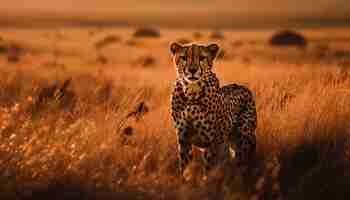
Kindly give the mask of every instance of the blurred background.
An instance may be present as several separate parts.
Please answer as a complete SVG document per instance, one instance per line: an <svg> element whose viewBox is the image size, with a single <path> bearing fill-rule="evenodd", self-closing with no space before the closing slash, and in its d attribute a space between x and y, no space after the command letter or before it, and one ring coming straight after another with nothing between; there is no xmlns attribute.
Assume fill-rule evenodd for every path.
<svg viewBox="0 0 350 200"><path fill-rule="evenodd" d="M145 1L133 0L124 1L114 0L27 0L2 0L0 8L0 27L15 25L31 27L41 26L74 25L72 26L82 25L119 26L147 24L148 25L159 25L165 27L190 28L264 28L287 27L308 27L331 26L348 26L350 21L350 3L346 0L237 0L233 1L229 0L179 0L175 1L165 0L149 0Z"/></svg>
<svg viewBox="0 0 350 200"><path fill-rule="evenodd" d="M0 0L0 200L93 199L117 200L122 199L180 200L187 199L227 200L294 199L342 200L350 196L350 18L350 0L146 0ZM169 50L169 44L175 41L182 44L199 43L218 43L220 49L213 69L220 80L220 85L235 83L247 86L256 94L256 105L258 116L257 141L257 154L252 173L243 177L236 165L225 162L205 180L201 178L202 168L199 152L195 150L195 160L186 174L188 182L184 183L178 172L177 139L170 112L170 97L176 74Z"/></svg>

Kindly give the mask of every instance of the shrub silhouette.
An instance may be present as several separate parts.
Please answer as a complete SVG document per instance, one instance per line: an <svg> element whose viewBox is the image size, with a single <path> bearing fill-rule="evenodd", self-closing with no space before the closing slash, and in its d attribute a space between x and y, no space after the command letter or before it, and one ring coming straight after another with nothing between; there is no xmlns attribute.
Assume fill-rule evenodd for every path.
<svg viewBox="0 0 350 200"><path fill-rule="evenodd" d="M291 46L304 47L307 45L307 41L305 37L302 35L294 31L289 30L286 30L275 33L271 38L270 37L269 43L274 46Z"/></svg>

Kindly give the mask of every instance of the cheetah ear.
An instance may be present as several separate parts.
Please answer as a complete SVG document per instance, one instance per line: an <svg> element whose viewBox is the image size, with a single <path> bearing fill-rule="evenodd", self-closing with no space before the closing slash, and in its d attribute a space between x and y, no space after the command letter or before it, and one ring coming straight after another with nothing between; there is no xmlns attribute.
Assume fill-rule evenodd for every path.
<svg viewBox="0 0 350 200"><path fill-rule="evenodd" d="M181 45L175 42L171 43L170 48L170 52L171 50L172 55L174 55L183 47Z"/></svg>
<svg viewBox="0 0 350 200"><path fill-rule="evenodd" d="M213 60L214 59L215 59L219 50L219 46L217 44L213 43L214 44L211 44L206 47L208 50Z"/></svg>

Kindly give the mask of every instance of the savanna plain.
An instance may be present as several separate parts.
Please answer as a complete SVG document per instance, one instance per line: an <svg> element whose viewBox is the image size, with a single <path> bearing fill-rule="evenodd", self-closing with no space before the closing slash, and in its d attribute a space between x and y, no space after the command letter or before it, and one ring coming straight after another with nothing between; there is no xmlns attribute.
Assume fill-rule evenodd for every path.
<svg viewBox="0 0 350 200"><path fill-rule="evenodd" d="M0 29L0 199L202 199L346 199L350 197L350 101L350 29L342 28L303 29L298 31L307 39L308 44L304 47L277 47L269 44L269 39L276 30L223 30L214 33L210 30L159 29L160 36L142 37L133 34L136 28L107 28L99 27L54 29ZM177 141L170 114L170 94L176 75L169 51L171 41L204 43L217 42L222 49L213 68L223 85L230 83L244 84L253 90L256 96L258 120L257 137L257 156L250 176L242 176L232 163L223 163L211 173L207 180L200 179L201 159L195 159L188 170L188 181L182 182L177 172Z"/></svg>

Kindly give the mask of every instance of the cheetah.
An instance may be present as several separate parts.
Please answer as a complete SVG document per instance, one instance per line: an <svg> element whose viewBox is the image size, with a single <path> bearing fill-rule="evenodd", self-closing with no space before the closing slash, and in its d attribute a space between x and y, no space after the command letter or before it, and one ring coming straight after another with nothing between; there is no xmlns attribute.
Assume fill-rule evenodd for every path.
<svg viewBox="0 0 350 200"><path fill-rule="evenodd" d="M171 114L176 130L179 155L179 170L181 175L183 175L184 170L193 157L192 147L194 146L201 149L203 153L204 167L205 172L209 170L218 163L218 150L220 145L224 144L234 157L238 166L247 166L249 160L255 155L256 147L256 138L257 116L256 112L255 99L252 91L244 86L236 84L232 84L221 87L218 79L212 69L215 58L219 50L219 46L215 43L206 45L195 44L181 45L175 42L170 44L170 50L176 70L177 76L171 98Z"/></svg>

